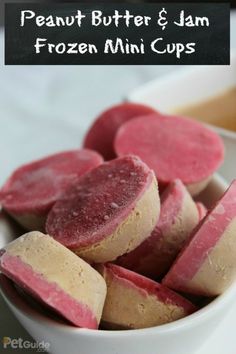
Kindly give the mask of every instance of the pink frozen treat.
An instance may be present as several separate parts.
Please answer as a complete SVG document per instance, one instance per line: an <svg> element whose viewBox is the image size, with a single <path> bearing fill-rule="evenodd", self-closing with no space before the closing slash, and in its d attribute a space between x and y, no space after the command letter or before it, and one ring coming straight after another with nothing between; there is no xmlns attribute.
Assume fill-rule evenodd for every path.
<svg viewBox="0 0 236 354"><path fill-rule="evenodd" d="M102 322L103 326L109 329L134 329L151 327L171 322L184 317L190 314L196 310L194 305L179 295L162 285L138 274L113 264L106 264L98 267L98 269L103 276L107 284L107 295L102 316Z"/></svg>
<svg viewBox="0 0 236 354"><path fill-rule="evenodd" d="M127 103L123 103L112 107L100 114L95 121L88 131L84 141L84 146L95 150L102 154L105 159L109 160L116 157L113 146L113 142L117 131L122 124L134 118L156 112L155 110L150 107L141 104Z"/></svg>
<svg viewBox="0 0 236 354"><path fill-rule="evenodd" d="M204 204L200 202L196 202L197 210L198 208L199 217L199 221L200 221L205 217L207 213L207 209Z"/></svg>
<svg viewBox="0 0 236 354"><path fill-rule="evenodd" d="M121 126L117 133L115 141L115 150L118 156L122 156L130 153L139 156L148 166L154 170L156 174L161 187L163 187L174 180L179 178L187 187L193 196L205 188L212 175L219 167L223 161L224 153L224 146L220 137L213 131L196 121L189 119L176 116L165 116L157 114L154 114L133 119Z"/></svg>
<svg viewBox="0 0 236 354"><path fill-rule="evenodd" d="M89 262L102 263L114 260L119 256L132 250L135 248L148 237L158 221L160 205L159 196L156 179L154 174L139 158L132 156L126 156L103 164L88 173L79 179L78 183L71 187L53 207L48 216L46 226L47 232L57 240Z"/></svg>
<svg viewBox="0 0 236 354"><path fill-rule="evenodd" d="M163 284L173 289L198 295L215 296L224 292L236 278L236 179L231 185L213 209L209 211L205 218L201 222L174 263L164 279Z"/></svg>
<svg viewBox="0 0 236 354"><path fill-rule="evenodd" d="M34 297L42 302L60 314L76 326L97 329L100 321L106 294L106 285L104 280L98 272L72 252L56 241L53 238L36 231L34 231L22 236L6 246L2 251L2 255L0 259L0 268L2 272Z"/></svg>
<svg viewBox="0 0 236 354"><path fill-rule="evenodd" d="M187 190L180 180L176 180L169 185L161 196L161 209L159 221L150 236L139 246L131 252L118 258L117 263L124 267L135 271L151 278L156 278L162 276L166 273L193 229L197 224L199 220L198 210L195 203Z"/></svg>
<svg viewBox="0 0 236 354"><path fill-rule="evenodd" d="M96 152L89 150L80 150L78 149L55 154L20 167L11 175L3 187L0 192L0 201L6 211L10 214L24 227L29 230L44 230L46 217L50 209L69 185L73 183L77 178L103 162L102 157Z"/></svg>

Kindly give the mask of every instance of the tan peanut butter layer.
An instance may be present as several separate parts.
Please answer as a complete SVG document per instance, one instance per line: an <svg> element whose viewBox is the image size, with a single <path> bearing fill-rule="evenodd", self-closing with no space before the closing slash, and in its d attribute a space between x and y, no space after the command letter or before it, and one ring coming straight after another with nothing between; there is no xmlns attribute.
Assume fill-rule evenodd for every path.
<svg viewBox="0 0 236 354"><path fill-rule="evenodd" d="M131 252L119 257L116 263L124 267L125 268L133 270L150 278L156 279L157 277L161 277L167 272L187 238L198 223L199 219L199 215L197 207L192 198L180 180L176 180L171 183L162 196L161 212L158 222L150 236L138 247Z"/></svg>
<svg viewBox="0 0 236 354"><path fill-rule="evenodd" d="M119 328L134 329L151 327L174 321L185 316L186 314L183 308L172 304L163 303L154 295L149 295L140 289L134 286L131 286L127 281L114 278L112 279L107 273L105 277L107 284L108 290L102 317L102 320L107 328Z"/></svg>
<svg viewBox="0 0 236 354"><path fill-rule="evenodd" d="M99 322L102 311L103 303L101 299L105 299L106 293L106 285L104 280L100 274L89 265L72 252L63 246L48 235L45 235L39 232L34 231L26 234L6 246L5 249L10 256L17 256L25 263L32 267L33 271L42 275L45 280L52 283L56 283L60 288L80 303L87 305L93 312Z"/></svg>
<svg viewBox="0 0 236 354"><path fill-rule="evenodd" d="M157 249L155 253L155 247L152 253L148 256L144 258L143 262L150 262L152 268L154 263L157 269L161 269L165 272L168 270L187 238L198 222L199 216L197 208L193 200L190 195L186 193L183 200L181 209L173 222L168 229L163 232L163 236L159 240ZM147 269L140 261L140 268ZM136 271L138 271L138 267Z"/></svg>
<svg viewBox="0 0 236 354"><path fill-rule="evenodd" d="M211 296L218 295L224 292L228 287L236 278L236 263L235 259L236 255L236 244L235 240L236 230L236 217L228 226L219 240L212 250L208 254L206 259L192 279L185 286L197 291L201 290L201 292Z"/></svg>
<svg viewBox="0 0 236 354"><path fill-rule="evenodd" d="M45 228L46 218L46 214L45 216L41 215L31 214L24 214L18 215L10 213L9 213L15 220L27 230L35 230L39 231L44 232Z"/></svg>
<svg viewBox="0 0 236 354"><path fill-rule="evenodd" d="M160 206L159 197L156 178L153 175L153 180L147 190L143 194L137 203L135 207L130 213L128 217L117 227L111 235L91 246L76 250L75 252L80 256L88 261L92 260L96 263L102 263L116 259L120 255L127 253L134 249L148 237L157 223L160 211Z"/></svg>
<svg viewBox="0 0 236 354"><path fill-rule="evenodd" d="M197 195L206 188L210 181L211 181L212 177L213 176L211 176L197 183L194 183L186 185L187 188L189 192L192 196L196 196Z"/></svg>

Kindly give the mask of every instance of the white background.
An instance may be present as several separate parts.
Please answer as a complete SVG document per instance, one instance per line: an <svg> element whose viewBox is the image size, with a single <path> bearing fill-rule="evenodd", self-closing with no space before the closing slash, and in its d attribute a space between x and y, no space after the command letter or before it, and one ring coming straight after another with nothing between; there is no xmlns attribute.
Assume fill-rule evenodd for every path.
<svg viewBox="0 0 236 354"><path fill-rule="evenodd" d="M53 152L80 146L82 137L87 128L98 113L108 106L121 101L128 93L139 85L173 70L178 70L179 66L69 66L65 67L59 66L13 66L5 67L3 62L4 52L3 32L0 32L0 185L13 169L23 163ZM228 316L198 354L236 354L236 341L234 340L236 324L236 309ZM4 336L15 338L21 337L25 339L30 338L6 307L0 298L0 340ZM231 18L231 47L236 49L236 13ZM36 353L27 349L27 353ZM14 352L21 353L20 349Z"/></svg>

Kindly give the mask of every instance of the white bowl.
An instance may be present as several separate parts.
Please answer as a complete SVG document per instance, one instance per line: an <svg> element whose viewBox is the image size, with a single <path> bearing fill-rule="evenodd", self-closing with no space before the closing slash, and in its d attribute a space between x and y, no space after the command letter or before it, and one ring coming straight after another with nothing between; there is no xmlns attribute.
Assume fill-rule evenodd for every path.
<svg viewBox="0 0 236 354"><path fill-rule="evenodd" d="M128 101L141 103L149 105L158 110L165 113L173 113L177 108L184 107L195 104L213 97L223 92L228 89L236 86L236 51L231 53L231 64L228 66L203 66L183 68L175 71L149 82L134 90L126 97ZM236 143L236 133L223 129L212 126L222 137L224 141L226 149L226 154L224 163L220 170L223 177L230 181L236 177L236 164L231 161L235 161Z"/></svg>
<svg viewBox="0 0 236 354"><path fill-rule="evenodd" d="M223 318L235 300L236 292L236 286L233 285L230 289L203 308L195 313L185 318L166 325L145 329L124 331L111 331L80 329L60 322L48 317L42 312L39 311L21 296L11 281L1 274L0 279L1 292L6 302L21 323L36 341L41 341L48 342L50 346L49 351L55 354L63 354L67 353L74 354L191 354L196 351L216 328L217 324L221 323ZM207 188L200 197L209 207L220 197L227 187L226 183L221 177L216 175Z"/></svg>

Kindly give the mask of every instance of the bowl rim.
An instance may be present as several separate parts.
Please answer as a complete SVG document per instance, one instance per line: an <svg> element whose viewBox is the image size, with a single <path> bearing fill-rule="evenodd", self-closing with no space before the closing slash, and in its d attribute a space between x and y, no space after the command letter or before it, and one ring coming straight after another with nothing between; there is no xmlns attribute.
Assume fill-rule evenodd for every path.
<svg viewBox="0 0 236 354"><path fill-rule="evenodd" d="M120 330L113 331L109 330L99 330L75 327L71 324L61 323L48 316L48 317L29 304L24 297L20 296L13 282L0 272L0 292L5 301L14 313L18 313L21 316L25 316L32 321L42 324L45 326L49 326L60 332L91 337L101 338L108 337L123 337L141 335L155 335L165 333L170 333L174 331L179 330L196 325L208 318L214 316L215 311L220 311L236 294L236 282L229 287L225 292L214 299L208 304L194 313L183 318L170 323L152 327L140 329ZM227 188L228 184L219 174L214 175L214 180L223 188Z"/></svg>

